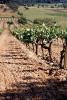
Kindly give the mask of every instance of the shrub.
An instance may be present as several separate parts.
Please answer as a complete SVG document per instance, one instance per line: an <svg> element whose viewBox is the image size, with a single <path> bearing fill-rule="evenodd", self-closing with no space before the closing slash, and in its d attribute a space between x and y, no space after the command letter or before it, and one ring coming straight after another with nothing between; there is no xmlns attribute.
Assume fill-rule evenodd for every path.
<svg viewBox="0 0 67 100"><path fill-rule="evenodd" d="M18 20L18 23L23 24L27 24L27 19L25 17L21 16Z"/></svg>
<svg viewBox="0 0 67 100"><path fill-rule="evenodd" d="M24 6L25 10L28 10L30 8L28 6Z"/></svg>
<svg viewBox="0 0 67 100"><path fill-rule="evenodd" d="M24 14L18 11L18 15L20 16L24 16L22 15Z"/></svg>
<svg viewBox="0 0 67 100"><path fill-rule="evenodd" d="M31 3L31 6L35 6L34 2L32 5Z"/></svg>
<svg viewBox="0 0 67 100"><path fill-rule="evenodd" d="M40 6L40 4L38 4L37 7L38 9Z"/></svg>
<svg viewBox="0 0 67 100"><path fill-rule="evenodd" d="M40 5L44 8L44 4Z"/></svg>
<svg viewBox="0 0 67 100"><path fill-rule="evenodd" d="M8 26L9 25L13 24L13 22L11 21L7 21Z"/></svg>
<svg viewBox="0 0 67 100"><path fill-rule="evenodd" d="M51 8L54 8L54 6L51 6Z"/></svg>
<svg viewBox="0 0 67 100"><path fill-rule="evenodd" d="M67 4L63 4L63 8L67 8Z"/></svg>
<svg viewBox="0 0 67 100"><path fill-rule="evenodd" d="M16 17L12 15L11 17L14 18Z"/></svg>

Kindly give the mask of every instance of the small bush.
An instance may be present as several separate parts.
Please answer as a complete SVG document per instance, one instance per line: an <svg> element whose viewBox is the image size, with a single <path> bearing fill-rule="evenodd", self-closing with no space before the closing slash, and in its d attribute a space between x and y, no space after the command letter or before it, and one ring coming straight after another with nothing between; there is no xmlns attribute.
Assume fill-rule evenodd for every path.
<svg viewBox="0 0 67 100"><path fill-rule="evenodd" d="M40 8L40 4L39 5L38 3L37 8Z"/></svg>
<svg viewBox="0 0 67 100"><path fill-rule="evenodd" d="M13 15L10 17L15 18Z"/></svg>
<svg viewBox="0 0 67 100"><path fill-rule="evenodd" d="M44 8L44 4L40 5Z"/></svg>
<svg viewBox="0 0 67 100"><path fill-rule="evenodd" d="M67 8L67 4L63 4L63 8Z"/></svg>
<svg viewBox="0 0 67 100"><path fill-rule="evenodd" d="M28 6L24 6L25 10L28 10L30 8Z"/></svg>
<svg viewBox="0 0 67 100"><path fill-rule="evenodd" d="M31 6L35 6L34 2L32 5L31 3Z"/></svg>
<svg viewBox="0 0 67 100"><path fill-rule="evenodd" d="M27 24L27 19L25 17L21 16L18 20L18 23L23 24Z"/></svg>
<svg viewBox="0 0 67 100"><path fill-rule="evenodd" d="M13 21L7 21L8 26L9 25L12 25L13 23Z"/></svg>
<svg viewBox="0 0 67 100"><path fill-rule="evenodd" d="M42 24L44 22L40 19L34 19L33 23L36 24Z"/></svg>
<svg viewBox="0 0 67 100"><path fill-rule="evenodd" d="M51 8L54 8L54 6L51 6Z"/></svg>
<svg viewBox="0 0 67 100"><path fill-rule="evenodd" d="M24 14L18 11L18 15L20 16L24 16L22 15Z"/></svg>

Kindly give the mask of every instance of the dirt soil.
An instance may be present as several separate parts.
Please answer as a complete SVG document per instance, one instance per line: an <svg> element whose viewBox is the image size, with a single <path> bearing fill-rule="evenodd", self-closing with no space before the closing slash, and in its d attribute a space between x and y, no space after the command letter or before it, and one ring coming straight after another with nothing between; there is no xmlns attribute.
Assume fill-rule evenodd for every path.
<svg viewBox="0 0 67 100"><path fill-rule="evenodd" d="M51 66L46 64L46 62L41 61L34 53L30 51L25 47L23 43L19 42L15 37L11 35L10 31L6 22L1 22L0 27L4 29L3 33L0 36L0 100L67 100L67 71L62 69L56 69L52 70L51 75L49 75L49 74L51 70L46 69Z"/></svg>

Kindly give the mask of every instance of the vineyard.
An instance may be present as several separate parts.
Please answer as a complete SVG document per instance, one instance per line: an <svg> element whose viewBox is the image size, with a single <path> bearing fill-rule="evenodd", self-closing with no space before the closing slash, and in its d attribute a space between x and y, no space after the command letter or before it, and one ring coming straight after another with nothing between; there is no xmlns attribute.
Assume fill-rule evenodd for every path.
<svg viewBox="0 0 67 100"><path fill-rule="evenodd" d="M66 59L66 53L67 39L67 29L64 29L64 30L60 28L60 27L55 24L53 26L49 27L47 27L44 23L41 25L34 25L30 28L19 28L12 30L11 31L14 36L22 42L24 42L25 45L26 43L26 48L27 46L30 50L30 47L33 51L34 52L35 52L37 56L38 54L38 47L41 47L41 52L42 52L41 56L43 56L40 58L44 59L44 49L46 49L47 50L49 55L48 56L48 60L51 61L52 61L52 49L51 51L53 42L55 40L59 41L57 40L60 39L61 39L63 47L63 49L60 53L60 61L58 66L61 68L66 68L67 64L66 65L67 60L66 62L67 57ZM64 65L62 65L63 61L64 59Z"/></svg>
<svg viewBox="0 0 67 100"><path fill-rule="evenodd" d="M37 17L34 21L25 17L22 13L18 12L18 17L12 16L6 16L0 17L0 100L67 100L67 28L63 28L56 23L56 21L48 18L43 20L41 19L37 19ZM7 13L10 14L8 9ZM25 8L25 9L29 10L26 8ZM14 15L13 11L11 14L13 13Z"/></svg>
<svg viewBox="0 0 67 100"><path fill-rule="evenodd" d="M50 100L53 100L53 98L56 98L56 100L63 100L63 98L66 98L66 74L67 76L66 67L67 67L65 57L66 57L65 52L66 54L66 34L67 30L61 30L55 23L55 25L51 27L47 27L45 24L41 25L37 25L30 28L19 28L15 27L15 22L11 24L6 22L7 21L1 21L0 24L1 29L0 44L0 98L1 100L5 99L9 100L11 99L25 100L29 99L30 100L43 100L41 99L48 100L50 97ZM60 58L57 65L55 65L55 61L53 61L54 59L52 56L52 45L56 45L56 42L58 43L60 37L62 44L62 46L64 46L60 51ZM47 57L45 60L45 55L44 48L47 52ZM39 55L38 49L41 51L41 55L39 58L38 53ZM64 57L61 56L65 55L64 56ZM55 41L55 44L52 43L54 43ZM13 28L12 26L13 24ZM62 62L63 64L61 64ZM58 95L57 93L58 91ZM57 98L56 96L57 94ZM60 44L59 45L60 47ZM63 62L64 60L64 63Z"/></svg>

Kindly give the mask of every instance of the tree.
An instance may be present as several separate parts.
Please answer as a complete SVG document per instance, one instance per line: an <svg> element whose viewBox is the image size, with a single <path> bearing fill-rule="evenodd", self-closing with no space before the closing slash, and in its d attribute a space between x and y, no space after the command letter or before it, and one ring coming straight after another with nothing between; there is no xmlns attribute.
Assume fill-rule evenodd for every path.
<svg viewBox="0 0 67 100"><path fill-rule="evenodd" d="M64 68L66 68L67 70L67 35L66 33L64 38L65 40L65 46L66 44L65 49L64 60Z"/></svg>
<svg viewBox="0 0 67 100"><path fill-rule="evenodd" d="M65 68L66 70L67 66L67 30L62 30L59 35L61 39L63 39L64 40L63 45L63 50L61 51L60 64L60 68ZM63 59L64 61L64 65L62 67Z"/></svg>

